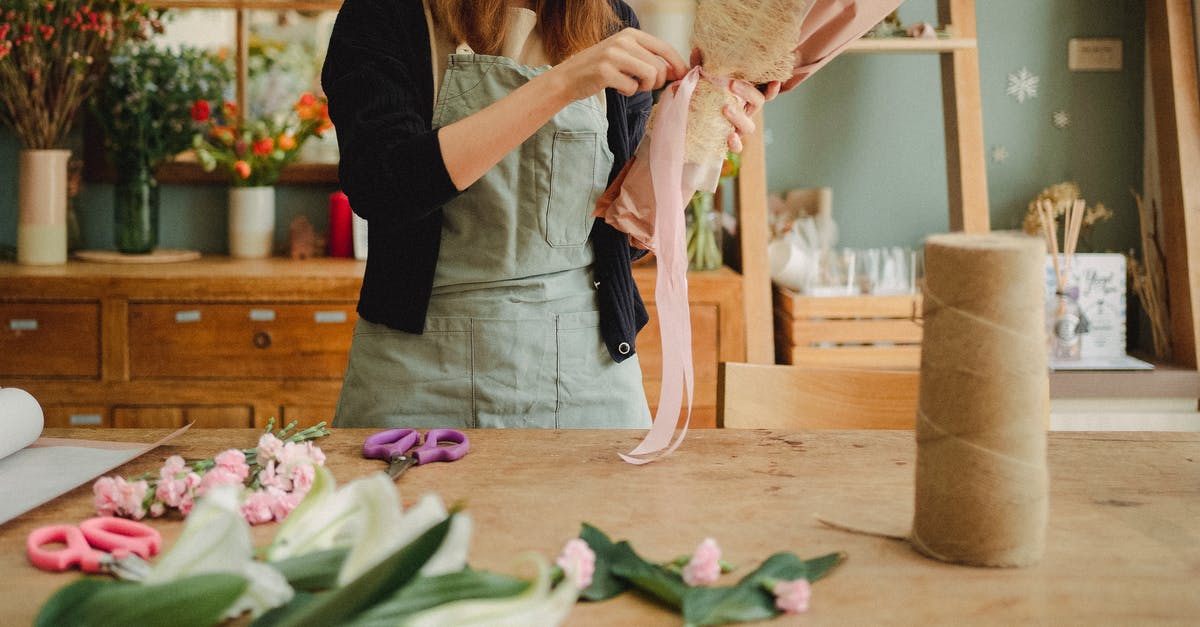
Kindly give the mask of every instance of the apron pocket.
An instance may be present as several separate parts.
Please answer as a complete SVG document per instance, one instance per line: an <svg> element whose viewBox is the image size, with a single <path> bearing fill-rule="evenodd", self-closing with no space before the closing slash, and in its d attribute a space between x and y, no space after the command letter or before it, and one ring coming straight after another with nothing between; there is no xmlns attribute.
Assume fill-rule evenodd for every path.
<svg viewBox="0 0 1200 627"><path fill-rule="evenodd" d="M424 334L418 335L395 330L360 319L356 329L335 422L336 426L446 427L469 428L475 427L471 402L471 339L469 318L430 318Z"/></svg>
<svg viewBox="0 0 1200 627"><path fill-rule="evenodd" d="M599 193L604 188L595 186L600 137L597 132L569 131L559 130L554 135L552 150L550 178L550 190L545 208L545 234L547 243L552 246L580 246L586 243L592 223L592 213Z"/></svg>
<svg viewBox="0 0 1200 627"><path fill-rule="evenodd" d="M478 426L484 428L555 428L555 422L557 357L555 353L554 323L552 319L508 320L474 319L472 323L472 355L474 375L474 402Z"/></svg>
<svg viewBox="0 0 1200 627"><path fill-rule="evenodd" d="M559 401L557 425L561 429L584 428L627 428L644 429L651 427L651 418L644 391L640 367L636 354L620 363L613 362L600 334L598 312L562 314L558 316L557 337L559 360Z"/></svg>

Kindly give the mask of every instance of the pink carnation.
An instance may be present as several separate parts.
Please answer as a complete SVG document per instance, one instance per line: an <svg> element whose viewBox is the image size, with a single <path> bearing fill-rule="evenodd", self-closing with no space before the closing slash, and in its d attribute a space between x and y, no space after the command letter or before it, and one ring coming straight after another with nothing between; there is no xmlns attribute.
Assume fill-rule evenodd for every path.
<svg viewBox="0 0 1200 627"><path fill-rule="evenodd" d="M567 575L574 578L576 587L581 590L586 588L591 584L594 573L595 563L595 554L587 543L578 537L568 541L565 545L561 555L557 558L556 562Z"/></svg>
<svg viewBox="0 0 1200 627"><path fill-rule="evenodd" d="M196 491L197 495L202 495L212 488L221 485L242 485L245 476L224 466L215 466L203 475L202 481Z"/></svg>
<svg viewBox="0 0 1200 627"><path fill-rule="evenodd" d="M772 591L776 598L776 607L780 610L787 613L802 613L807 611L812 587L807 579L798 579L790 581L781 581L775 584Z"/></svg>
<svg viewBox="0 0 1200 627"><path fill-rule="evenodd" d="M274 520L281 522L296 508L303 499L305 494L294 491L292 492L285 492L276 494L271 509Z"/></svg>
<svg viewBox="0 0 1200 627"><path fill-rule="evenodd" d="M217 455L214 459L217 468L222 468L239 477L239 482L244 481L249 474L250 470L244 452L236 449L229 449Z"/></svg>
<svg viewBox="0 0 1200 627"><path fill-rule="evenodd" d="M272 512L272 508L275 503L275 496L266 490L260 490L248 494L245 498L241 507L241 513L248 523L252 525L264 523L272 521L274 517Z"/></svg>
<svg viewBox="0 0 1200 627"><path fill-rule="evenodd" d="M697 548L690 560L683 568L682 577L689 586L708 585L716 582L721 574L720 560L721 556L721 551L714 538L706 538Z"/></svg>
<svg viewBox="0 0 1200 627"><path fill-rule="evenodd" d="M93 487L94 499L94 505L98 514L112 516L124 516L136 519L142 519L146 514L144 503L148 488L147 482L143 480L129 482L120 477L102 477L95 482Z"/></svg>
<svg viewBox="0 0 1200 627"><path fill-rule="evenodd" d="M276 459L283 447L283 442L273 434L269 433L264 433L260 438L257 447L257 457L259 465L265 465L266 460Z"/></svg>

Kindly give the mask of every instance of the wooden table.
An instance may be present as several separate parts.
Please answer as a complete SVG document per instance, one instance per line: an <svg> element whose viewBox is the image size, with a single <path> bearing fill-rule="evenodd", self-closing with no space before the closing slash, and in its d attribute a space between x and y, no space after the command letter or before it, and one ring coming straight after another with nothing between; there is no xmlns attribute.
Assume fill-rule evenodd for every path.
<svg viewBox="0 0 1200 627"><path fill-rule="evenodd" d="M397 484L406 507L427 491L436 491L448 502L463 500L476 523L470 562L476 567L511 572L516 554L533 549L552 559L584 520L633 545L646 557L666 560L691 551L706 535L717 538L728 560L740 566L731 581L777 550L790 550L805 558L840 550L850 554L847 563L815 585L811 611L796 624L1023 624L1196 624L1200 603L1200 433L1058 433L1050 435L1051 513L1046 556L1038 565L1023 569L990 569L948 565L921 557L902 542L840 532L814 522L814 515L903 535L912 519L914 443L909 431L809 431L716 430L689 433L688 440L668 461L638 468L624 464L615 453L632 448L641 433L612 431L472 431L472 453L458 463L412 468ZM91 514L90 486L85 486L0 527L3 624L28 624L42 602L74 576L40 572L26 562L22 546L27 533L37 525L79 521ZM124 476L156 468L165 455L210 456L225 448L253 446L257 431L248 430L194 430L118 470ZM571 625L676 625L680 618L629 593L606 603L577 605L570 618ZM365 430L340 430L319 442L340 484L382 468L383 464L358 457ZM46 436L149 440L162 431L134 430L48 430ZM183 524L177 521L155 521L170 547ZM271 525L255 527L256 541L265 543L275 530Z"/></svg>

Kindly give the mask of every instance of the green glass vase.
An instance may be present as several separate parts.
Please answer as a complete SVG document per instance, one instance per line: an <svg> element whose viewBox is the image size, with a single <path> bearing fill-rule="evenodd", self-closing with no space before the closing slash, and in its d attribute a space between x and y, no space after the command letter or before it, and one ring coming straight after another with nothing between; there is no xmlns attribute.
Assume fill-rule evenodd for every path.
<svg viewBox="0 0 1200 627"><path fill-rule="evenodd" d="M150 254L157 245L159 212L159 196L158 183L154 178L152 168L147 164L136 164L129 167L121 168L119 179L114 187L114 232L115 244L118 251L125 254Z"/></svg>

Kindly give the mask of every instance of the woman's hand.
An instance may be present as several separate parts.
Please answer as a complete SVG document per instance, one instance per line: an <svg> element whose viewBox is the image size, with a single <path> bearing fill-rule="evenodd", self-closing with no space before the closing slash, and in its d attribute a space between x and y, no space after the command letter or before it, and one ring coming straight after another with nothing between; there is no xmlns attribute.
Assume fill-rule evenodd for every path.
<svg viewBox="0 0 1200 627"><path fill-rule="evenodd" d="M735 153L740 153L743 148L742 136L753 133L757 129L752 117L761 110L765 102L774 99L780 92L781 82L773 81L758 88L744 81L731 81L731 91L744 103L741 107L733 104L727 104L722 111L726 118L734 126L734 132L730 133L727 142L729 150Z"/></svg>
<svg viewBox="0 0 1200 627"><path fill-rule="evenodd" d="M612 88L623 95L630 96L637 92L661 88L668 80L677 80L683 77L688 68L682 57L667 43L640 30L627 28L578 53L553 68L548 74L557 76L571 101L589 97L606 88Z"/></svg>

